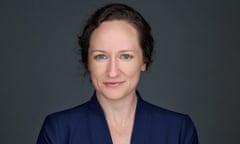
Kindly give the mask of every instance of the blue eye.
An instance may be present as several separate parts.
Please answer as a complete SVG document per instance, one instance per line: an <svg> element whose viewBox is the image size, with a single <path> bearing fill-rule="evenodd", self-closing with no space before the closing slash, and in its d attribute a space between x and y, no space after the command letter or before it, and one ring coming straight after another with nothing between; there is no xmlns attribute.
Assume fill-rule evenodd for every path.
<svg viewBox="0 0 240 144"><path fill-rule="evenodd" d="M132 56L128 54L122 54L120 57L120 59L124 59L127 60L132 58Z"/></svg>
<svg viewBox="0 0 240 144"><path fill-rule="evenodd" d="M94 57L96 60L100 60L107 59L106 55L102 54L99 54Z"/></svg>

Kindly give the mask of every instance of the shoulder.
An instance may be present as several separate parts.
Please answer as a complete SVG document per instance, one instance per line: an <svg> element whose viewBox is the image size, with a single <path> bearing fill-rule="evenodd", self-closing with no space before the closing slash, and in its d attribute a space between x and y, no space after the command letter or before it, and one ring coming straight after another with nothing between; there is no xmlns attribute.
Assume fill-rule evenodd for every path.
<svg viewBox="0 0 240 144"><path fill-rule="evenodd" d="M84 128L85 125L83 124L87 123L87 116L88 112L89 102L86 102L86 103L64 110L47 115L45 119L43 124L42 129L48 131L65 131L70 128L71 129L77 127L75 126L79 127ZM81 122L81 126L80 124Z"/></svg>
<svg viewBox="0 0 240 144"><path fill-rule="evenodd" d="M37 142L39 144L44 144L48 142L56 143L60 143L65 141L68 139L69 135L73 133L73 131L77 131L79 135L86 136L85 132L87 129L86 122L87 124L87 116L89 104L89 102L88 102L81 105L65 110L58 112L53 113L48 115L45 119L39 134Z"/></svg>
<svg viewBox="0 0 240 144"><path fill-rule="evenodd" d="M76 120L77 120L77 121L86 119L86 117L89 105L89 102L85 102L87 103L84 103L80 105L67 109L60 111L47 115L46 120L52 120L56 122L60 121L61 122L72 122Z"/></svg>
<svg viewBox="0 0 240 144"><path fill-rule="evenodd" d="M138 113L144 113L141 115L144 115L148 117L151 117L151 120L162 121L160 122L167 123L178 123L182 121L182 120L189 119L189 116L185 114L181 113L166 109L156 105L150 103L144 100L141 96L139 92L137 92L138 98L138 108L140 112Z"/></svg>
<svg viewBox="0 0 240 144"><path fill-rule="evenodd" d="M167 129L179 130L183 128L183 127L186 128L195 129L195 127L191 118L186 114L181 113L172 111L155 105L149 103L143 100L141 105L142 107L142 113L146 113L144 115L147 117L149 117L151 122L153 123L155 127L164 127Z"/></svg>
<svg viewBox="0 0 240 144"><path fill-rule="evenodd" d="M159 138L158 137L159 132L161 135L170 136L174 139L178 139L184 143L188 141L189 142L197 143L197 134L196 129L192 120L187 114L183 114L178 112L176 112L154 105L149 103L143 100L142 105L142 112L144 113L145 117L148 117L149 126L150 128L154 133L152 133L153 136L156 135L155 138Z"/></svg>
<svg viewBox="0 0 240 144"><path fill-rule="evenodd" d="M185 114L177 112L164 108L161 107L147 102L143 100L142 99L142 104L141 104L143 108L143 110L147 113L149 113L152 117L164 119L169 120L177 120L186 119L184 118L189 117Z"/></svg>

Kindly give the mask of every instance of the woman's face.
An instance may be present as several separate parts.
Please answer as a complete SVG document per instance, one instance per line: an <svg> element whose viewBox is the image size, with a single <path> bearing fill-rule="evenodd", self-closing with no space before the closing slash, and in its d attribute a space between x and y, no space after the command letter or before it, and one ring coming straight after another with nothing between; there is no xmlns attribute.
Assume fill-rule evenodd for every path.
<svg viewBox="0 0 240 144"><path fill-rule="evenodd" d="M111 100L116 100L125 98L129 96L134 96L135 94L136 88L140 78L141 71L145 71L146 67L146 64L144 64L142 51L139 44L138 33L134 27L126 21L121 20L105 21L93 32L90 40L90 44L88 56L89 70L91 79L96 91L98 97L105 98Z"/></svg>

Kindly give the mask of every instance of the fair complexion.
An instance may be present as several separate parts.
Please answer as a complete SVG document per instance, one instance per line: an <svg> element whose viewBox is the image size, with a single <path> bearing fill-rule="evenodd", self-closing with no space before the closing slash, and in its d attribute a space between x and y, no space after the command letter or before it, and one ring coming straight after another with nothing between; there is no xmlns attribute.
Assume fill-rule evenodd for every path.
<svg viewBox="0 0 240 144"><path fill-rule="evenodd" d="M90 45L89 50L88 57L90 76L93 84L96 90L96 94L99 101L103 109L110 131L113 143L116 144L129 144L131 139L132 130L134 122L135 113L137 101L136 88L140 78L141 72L146 70L146 64L144 64L142 51L139 44L138 33L132 25L126 21L121 20L105 21L93 32L90 41Z"/></svg>

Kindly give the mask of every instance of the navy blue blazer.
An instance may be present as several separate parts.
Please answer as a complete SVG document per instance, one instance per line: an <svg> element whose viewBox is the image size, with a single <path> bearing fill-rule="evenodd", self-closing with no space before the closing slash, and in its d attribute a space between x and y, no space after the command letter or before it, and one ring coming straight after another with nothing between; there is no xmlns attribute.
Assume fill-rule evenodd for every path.
<svg viewBox="0 0 240 144"><path fill-rule="evenodd" d="M102 109L97 99L95 93L91 100L77 107L67 110L60 112L55 113L47 116L45 120L37 140L37 144L112 144L112 141L109 129ZM138 95L137 107L135 116L135 120L132 134L131 139L131 144L198 144L197 132L192 121L189 116L167 110L150 104L145 101Z"/></svg>

